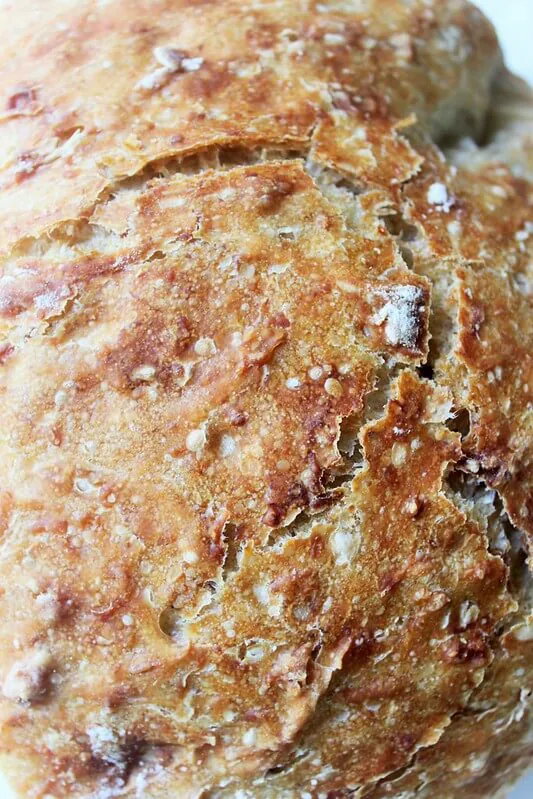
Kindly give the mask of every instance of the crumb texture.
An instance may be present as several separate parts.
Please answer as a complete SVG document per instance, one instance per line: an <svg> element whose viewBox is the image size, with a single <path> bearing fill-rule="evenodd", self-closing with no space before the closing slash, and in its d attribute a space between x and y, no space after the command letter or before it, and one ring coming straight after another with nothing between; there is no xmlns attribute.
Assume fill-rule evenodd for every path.
<svg viewBox="0 0 533 799"><path fill-rule="evenodd" d="M493 29L476 8L463 0L130 0L52 0L44 5L21 0L0 4L0 29L7 31L0 56L0 458L0 765L20 797L31 799L386 799L479 799L498 794L533 758L533 593L528 561L533 532L532 108L531 92L505 71Z"/></svg>

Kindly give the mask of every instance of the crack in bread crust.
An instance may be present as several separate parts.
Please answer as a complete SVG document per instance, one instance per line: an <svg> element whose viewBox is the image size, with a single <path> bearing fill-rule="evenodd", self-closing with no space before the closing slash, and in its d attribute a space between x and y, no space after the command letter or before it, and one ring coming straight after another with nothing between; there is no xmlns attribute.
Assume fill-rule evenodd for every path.
<svg viewBox="0 0 533 799"><path fill-rule="evenodd" d="M525 553L531 530L531 350L530 274L531 190L515 149L530 133L522 118L511 123L499 48L489 24L468 2L330 2L171 0L94 3L48 3L45 26L29 2L19 4L0 66L6 93L0 118L2 269L0 277L0 377L2 405L0 527L0 644L0 761L20 795L32 797L166 797L268 799L410 796L483 796L518 773L530 756L531 586ZM461 136L481 137L492 98L508 134L481 148ZM512 171L495 161L507 145Z"/></svg>

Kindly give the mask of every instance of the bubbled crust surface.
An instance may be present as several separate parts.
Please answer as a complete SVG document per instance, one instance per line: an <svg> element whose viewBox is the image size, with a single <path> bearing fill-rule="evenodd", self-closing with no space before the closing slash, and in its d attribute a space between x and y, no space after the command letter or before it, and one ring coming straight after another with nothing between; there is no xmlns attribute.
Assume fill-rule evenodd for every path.
<svg viewBox="0 0 533 799"><path fill-rule="evenodd" d="M494 78L503 74L494 32L478 12L466 2L234 2L201 0L102 2L5 3L0 9L0 23L9 33L0 59L3 95L0 121L1 343L0 648L0 759L21 797L281 797L416 796L486 796L517 775L531 759L531 601L524 547L533 530L531 471L531 187L517 167L516 138L529 128L513 129L508 168L500 159L505 146L442 155L435 143L482 130ZM488 520L449 489L460 475L491 496ZM454 417L468 413L470 429L457 432ZM493 525L510 544L494 543Z"/></svg>

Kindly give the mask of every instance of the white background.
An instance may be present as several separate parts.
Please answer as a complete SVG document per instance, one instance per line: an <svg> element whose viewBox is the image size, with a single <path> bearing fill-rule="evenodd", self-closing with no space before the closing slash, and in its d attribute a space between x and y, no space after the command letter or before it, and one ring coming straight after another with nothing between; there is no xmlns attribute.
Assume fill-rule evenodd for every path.
<svg viewBox="0 0 533 799"><path fill-rule="evenodd" d="M477 5L484 10L496 25L505 53L508 66L515 72L526 78L533 84L533 0L477 0ZM533 799L533 773L529 773L511 793L507 799ZM13 795L5 785L0 774L0 799L12 799ZM179 797L169 797L169 799L179 799Z"/></svg>
<svg viewBox="0 0 533 799"><path fill-rule="evenodd" d="M533 54L532 49L533 27L533 0L474 0L475 4L485 12L495 25L505 52L506 61L511 70L526 78L533 84ZM532 799L533 795L527 798Z"/></svg>

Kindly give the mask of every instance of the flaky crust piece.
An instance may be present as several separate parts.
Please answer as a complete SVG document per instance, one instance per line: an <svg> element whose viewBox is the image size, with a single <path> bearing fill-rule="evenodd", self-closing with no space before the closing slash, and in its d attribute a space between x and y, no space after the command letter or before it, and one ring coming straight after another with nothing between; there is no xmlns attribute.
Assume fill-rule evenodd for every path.
<svg viewBox="0 0 533 799"><path fill-rule="evenodd" d="M20 797L239 799L340 799L344 797L485 797L498 791L530 764L533 621L527 555L533 531L532 463L531 166L531 97L505 74L493 28L464 0L217 0L52 0L45 4L26 1L0 4L3 49L0 55L0 391L2 418L0 437L0 764Z"/></svg>

